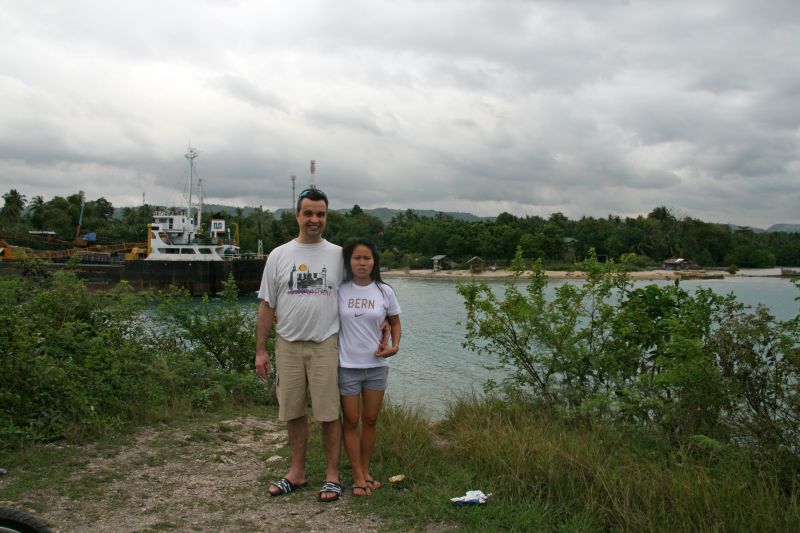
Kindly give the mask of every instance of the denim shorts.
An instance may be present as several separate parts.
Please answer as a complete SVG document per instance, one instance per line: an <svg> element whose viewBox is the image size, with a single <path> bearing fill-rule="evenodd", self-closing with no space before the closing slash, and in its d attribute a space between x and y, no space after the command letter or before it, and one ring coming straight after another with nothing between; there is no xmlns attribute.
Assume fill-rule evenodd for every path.
<svg viewBox="0 0 800 533"><path fill-rule="evenodd" d="M351 368L339 367L339 391L341 396L352 396L360 394L363 389L375 391L385 391L388 384L388 380L389 366L384 366L365 368Z"/></svg>

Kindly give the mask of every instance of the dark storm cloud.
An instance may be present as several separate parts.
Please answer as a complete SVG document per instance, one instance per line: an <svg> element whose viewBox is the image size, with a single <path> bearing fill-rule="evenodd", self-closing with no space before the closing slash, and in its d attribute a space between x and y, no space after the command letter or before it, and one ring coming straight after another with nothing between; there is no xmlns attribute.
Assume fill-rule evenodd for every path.
<svg viewBox="0 0 800 533"><path fill-rule="evenodd" d="M797 222L797 178L800 167L800 69L800 3L793 1L697 0L655 2L461 1L223 2L20 2L0 1L0 99L0 189L18 188L29 197L43 192L65 194L90 188L120 205L136 203L146 188L148 198L168 197L186 173L182 151L190 142L202 151L197 163L209 201L282 207L289 203L291 174L307 185L309 158L320 161L317 180L342 205L444 208L494 216L501 210L546 216L557 209L570 217L644 214L662 204L697 218L765 226L775 222Z"/></svg>

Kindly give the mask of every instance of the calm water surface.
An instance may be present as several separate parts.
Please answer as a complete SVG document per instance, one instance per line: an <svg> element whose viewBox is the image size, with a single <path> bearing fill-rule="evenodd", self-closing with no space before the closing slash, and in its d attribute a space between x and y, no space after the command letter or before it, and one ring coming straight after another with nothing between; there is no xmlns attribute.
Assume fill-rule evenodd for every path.
<svg viewBox="0 0 800 533"><path fill-rule="evenodd" d="M395 402L417 405L433 416L440 415L447 401L457 395L474 390L479 393L486 378L502 376L500 370L488 370L484 367L496 364L496 359L478 355L462 348L466 315L463 300L457 292L455 280L390 279L390 283L396 290L402 309L401 319L403 334L400 353L392 359L388 395ZM722 280L688 281L681 283L685 288L708 287L721 294L734 293L740 302L753 306L763 302L780 320L795 317L800 309L800 303L794 300L800 293L787 279L730 277ZM504 287L504 281L488 282L500 294ZM636 282L637 287L651 284L668 285L670 281ZM551 293L559 283L573 283L566 281L555 281L548 284Z"/></svg>
<svg viewBox="0 0 800 533"><path fill-rule="evenodd" d="M466 313L462 299L456 290L456 281L395 278L387 280L395 289L402 309L401 320L403 332L400 351L391 361L388 396L394 402L421 407L428 414L434 417L441 415L447 402L455 396L474 391L481 392L483 383L490 377L502 377L501 370L488 370L484 367L496 364L496 359L475 354L463 348ZM794 300L800 293L788 279L757 277L729 277L723 280L692 280L681 283L684 288L708 287L721 294L734 293L740 302L753 306L762 302L780 319L790 319L800 312L800 303ZM488 284L499 293L503 292L504 280L491 280ZM670 281L635 282L636 287L652 284L669 285ZM573 281L553 281L548 284L550 294L558 284ZM255 298L247 298L248 303L254 302Z"/></svg>

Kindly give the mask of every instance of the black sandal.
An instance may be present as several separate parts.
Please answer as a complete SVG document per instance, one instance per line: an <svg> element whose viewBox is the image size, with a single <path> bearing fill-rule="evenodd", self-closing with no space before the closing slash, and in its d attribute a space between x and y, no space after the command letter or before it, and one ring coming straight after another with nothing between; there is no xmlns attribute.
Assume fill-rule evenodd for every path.
<svg viewBox="0 0 800 533"><path fill-rule="evenodd" d="M267 491L271 497L275 497L285 495L295 491L303 487L307 486L308 482L306 481L301 483L295 484L291 482L291 481L284 477L275 482L270 482L269 487L274 486L278 488L280 492L274 493L269 491L269 488Z"/></svg>
<svg viewBox="0 0 800 533"><path fill-rule="evenodd" d="M325 481L319 493L317 498L319 502L328 503L333 502L338 500L343 491L343 487L340 483L329 481ZM322 498L323 493L332 493L335 495L331 498Z"/></svg>

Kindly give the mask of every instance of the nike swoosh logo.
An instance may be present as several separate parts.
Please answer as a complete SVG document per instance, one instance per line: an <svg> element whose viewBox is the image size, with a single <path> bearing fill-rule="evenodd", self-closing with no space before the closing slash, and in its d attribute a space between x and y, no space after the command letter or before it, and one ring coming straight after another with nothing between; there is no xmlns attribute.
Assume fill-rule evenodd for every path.
<svg viewBox="0 0 800 533"><path fill-rule="evenodd" d="M358 317L363 316L365 313L357 313L353 316Z"/></svg>

